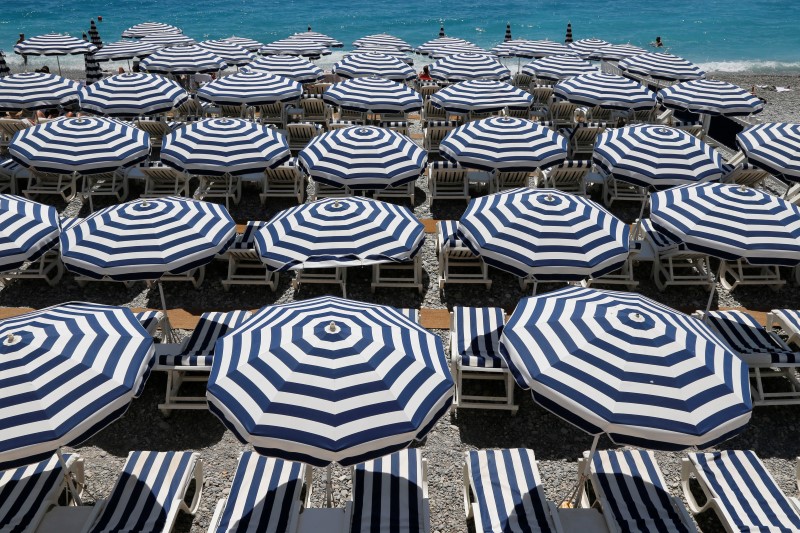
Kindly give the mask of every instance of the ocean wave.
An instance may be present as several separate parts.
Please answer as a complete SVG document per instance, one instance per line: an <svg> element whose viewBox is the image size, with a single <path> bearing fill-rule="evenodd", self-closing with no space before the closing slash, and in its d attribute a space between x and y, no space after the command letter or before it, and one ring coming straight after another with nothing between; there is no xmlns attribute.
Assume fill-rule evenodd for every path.
<svg viewBox="0 0 800 533"><path fill-rule="evenodd" d="M792 73L796 73L800 72L800 62L765 61L757 60L731 60L727 61L715 61L698 63L699 66L708 72L756 73L761 74L767 74L772 73L777 74Z"/></svg>

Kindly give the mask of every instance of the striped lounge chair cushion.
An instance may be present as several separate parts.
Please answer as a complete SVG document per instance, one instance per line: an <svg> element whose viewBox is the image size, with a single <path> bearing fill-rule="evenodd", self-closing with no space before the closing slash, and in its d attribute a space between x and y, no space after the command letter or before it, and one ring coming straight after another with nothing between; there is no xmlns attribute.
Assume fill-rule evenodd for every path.
<svg viewBox="0 0 800 533"><path fill-rule="evenodd" d="M400 313L416 324L419 322L419 310L415 308L396 308Z"/></svg>
<svg viewBox="0 0 800 533"><path fill-rule="evenodd" d="M533 451L528 449L502 449L500 450L480 450L466 452L466 462L470 486L477 505L476 518L482 526L476 533L493 533L497 532L510 533L550 532L555 530L551 520Z"/></svg>
<svg viewBox="0 0 800 533"><path fill-rule="evenodd" d="M505 319L504 311L500 308L495 307L489 308L462 307L456 306L453 310L453 324L454 328L451 334L456 336L455 348L456 354L460 358L462 366L467 367L494 368L504 368L506 365L500 354L499 346Z"/></svg>
<svg viewBox="0 0 800 533"><path fill-rule="evenodd" d="M690 454L689 458L696 468L712 495L718 502L725 519L733 531L778 531L783 532L800 531L800 516L784 495L773 478L753 451L730 450L719 452Z"/></svg>
<svg viewBox="0 0 800 533"><path fill-rule="evenodd" d="M4 176L10 178L15 178L23 171L23 167L11 159L9 158L0 161L0 176Z"/></svg>
<svg viewBox="0 0 800 533"><path fill-rule="evenodd" d="M350 533L406 533L425 532L426 517L424 481L421 453L418 449L406 449L385 457L360 464L355 467L352 520Z"/></svg>
<svg viewBox="0 0 800 533"><path fill-rule="evenodd" d="M329 122L330 127L331 126L348 126L346 127L359 125L359 123L354 121L342 120L333 120Z"/></svg>
<svg viewBox="0 0 800 533"><path fill-rule="evenodd" d="M380 127L387 128L408 128L408 121L384 121L380 123Z"/></svg>
<svg viewBox="0 0 800 533"><path fill-rule="evenodd" d="M428 164L430 168L437 170L442 169L458 169L462 168L458 163L445 160L439 160L433 161Z"/></svg>
<svg viewBox="0 0 800 533"><path fill-rule="evenodd" d="M567 159L560 164L552 168L576 168L574 169L591 168L592 166L592 160Z"/></svg>
<svg viewBox="0 0 800 533"><path fill-rule="evenodd" d="M255 245L255 237L257 232L266 225L266 221L248 221L243 233L237 235L234 242L231 246L231 249L236 250L246 250L253 249Z"/></svg>
<svg viewBox="0 0 800 533"><path fill-rule="evenodd" d="M0 472L0 530L4 533L21 533L30 531L29 527L39 525L32 523L38 514L49 506L57 497L64 484L63 470L57 456L53 454L51 458L37 463L7 470ZM64 461L68 466L74 462L75 456L64 454Z"/></svg>
<svg viewBox="0 0 800 533"><path fill-rule="evenodd" d="M674 506L661 472L651 451L629 450L627 451L599 451L595 453L592 462L592 484L598 498L601 502L605 514L609 514L618 526L618 530L634 533L664 532L687 533L695 529L689 528L684 521L685 514L680 513Z"/></svg>
<svg viewBox="0 0 800 533"><path fill-rule="evenodd" d="M174 510L172 506L182 500L193 476L198 454L191 452L158 452L136 451L129 454L122 472L105 504L104 509L91 528L89 533L149 533L163 531L169 514Z"/></svg>
<svg viewBox="0 0 800 533"><path fill-rule="evenodd" d="M153 335L156 331L164 315L158 311L146 311L142 312L134 313L135 318L150 335Z"/></svg>
<svg viewBox="0 0 800 533"><path fill-rule="evenodd" d="M458 233L458 221L454 220L442 220L437 223L437 237L440 250L446 247L453 248L462 248L465 246Z"/></svg>
<svg viewBox="0 0 800 533"><path fill-rule="evenodd" d="M673 127L680 128L687 128L697 126L702 126L702 121L674 121L673 123Z"/></svg>
<svg viewBox="0 0 800 533"><path fill-rule="evenodd" d="M301 491L303 487L306 466L301 463L267 457L248 450L242 454L239 460L228 498L215 531L219 533L282 533L288 530L290 525L296 521L301 509Z"/></svg>
<svg viewBox="0 0 800 533"><path fill-rule="evenodd" d="M730 310L728 311L713 311L708 313L708 325L712 327L725 342L749 364L763 365L776 364L791 364L800 363L800 355L794 352L777 338L771 334L749 314L740 311Z"/></svg>
<svg viewBox="0 0 800 533"><path fill-rule="evenodd" d="M439 120L439 121L427 121L427 127L441 128L446 127L454 128L458 126L458 122L454 121Z"/></svg>
<svg viewBox="0 0 800 533"><path fill-rule="evenodd" d="M191 367L204 366L211 366L213 358L213 351L217 340L249 319L252 314L248 311L233 311L229 312L212 312L204 313L200 318L196 327L181 353L174 355L159 355L158 366L187 366Z"/></svg>
<svg viewBox="0 0 800 533"><path fill-rule="evenodd" d="M782 309L774 309L770 312L786 326L783 326L787 329L786 333L791 337L795 335L800 335L800 310Z"/></svg>

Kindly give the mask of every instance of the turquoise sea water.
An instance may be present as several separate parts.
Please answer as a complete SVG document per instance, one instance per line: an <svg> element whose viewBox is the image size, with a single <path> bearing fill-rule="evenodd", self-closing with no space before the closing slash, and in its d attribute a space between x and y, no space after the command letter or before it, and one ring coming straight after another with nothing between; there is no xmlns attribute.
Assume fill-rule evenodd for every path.
<svg viewBox="0 0 800 533"><path fill-rule="evenodd" d="M481 46L490 47L502 40L507 22L511 22L514 38L563 40L567 22L572 22L574 38L597 37L613 42L627 42L645 47L659 34L669 51L704 65L709 70L748 71L800 71L800 4L795 0L674 0L660 1L614 0L602 1L580 0L559 1L515 0L354 0L344 1L322 0L196 0L192 1L162 0L5 0L0 8L0 46L9 56L20 32L30 36L55 31L79 35L88 29L90 18L104 17L98 31L105 42L117 40L124 29L138 22L159 21L178 25L188 35L198 40L225 37L235 34L269 42L306 29L307 25L342 41L348 49L353 40L367 34L385 32L394 34L416 45L437 36L439 25L444 23L446 34L467 39Z"/></svg>

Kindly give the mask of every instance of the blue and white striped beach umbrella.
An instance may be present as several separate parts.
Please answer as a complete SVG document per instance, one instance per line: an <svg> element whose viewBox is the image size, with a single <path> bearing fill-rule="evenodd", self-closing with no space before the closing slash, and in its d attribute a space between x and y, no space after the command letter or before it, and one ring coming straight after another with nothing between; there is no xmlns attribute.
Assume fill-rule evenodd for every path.
<svg viewBox="0 0 800 533"><path fill-rule="evenodd" d="M549 56L534 60L522 67L522 73L542 79L557 81L585 74L599 73L600 69L588 61L576 55L557 55L553 56Z"/></svg>
<svg viewBox="0 0 800 533"><path fill-rule="evenodd" d="M446 159L465 167L489 171L495 170L506 171L533 171L537 169L545 169L563 161L567 155L567 140L549 128L528 120L508 117L493 117L469 122L451 131L440 144L440 154Z"/></svg>
<svg viewBox="0 0 800 533"><path fill-rule="evenodd" d="M386 55L394 58L408 65L413 65L413 59L405 52L400 51L393 48L371 46L369 47L361 47L344 53L344 57L348 57L354 55L369 53L374 53Z"/></svg>
<svg viewBox="0 0 800 533"><path fill-rule="evenodd" d="M573 54L567 46L561 43L547 40L534 40L517 44L512 50L511 55L515 57L532 58L540 58L555 55L568 55Z"/></svg>
<svg viewBox="0 0 800 533"><path fill-rule="evenodd" d="M251 52L257 52L265 44L256 40L244 37L230 36L221 40L226 41L241 47Z"/></svg>
<svg viewBox="0 0 800 533"><path fill-rule="evenodd" d="M627 259L629 250L629 226L591 200L552 189L519 188L473 199L459 222L459 235L465 244L488 264L519 277L530 277L538 281L575 281L605 274L621 268Z"/></svg>
<svg viewBox="0 0 800 533"><path fill-rule="evenodd" d="M33 261L53 247L58 241L60 230L58 212L54 207L38 203L19 196L3 194L0 197L0 272L4 272L21 267L27 261Z"/></svg>
<svg viewBox="0 0 800 533"><path fill-rule="evenodd" d="M621 44L617 45L610 45L596 49L588 55L588 58L592 60L619 61L630 56L643 54L647 53L647 50L630 44Z"/></svg>
<svg viewBox="0 0 800 533"><path fill-rule="evenodd" d="M349 110L377 113L394 113L419 111L423 104L420 94L407 85L376 77L347 80L334 84L325 91L323 98L327 103Z"/></svg>
<svg viewBox="0 0 800 533"><path fill-rule="evenodd" d="M330 297L323 297L286 304L265 306L244 324L218 341L207 390L209 407L243 443L251 443L258 453L322 467L335 462L347 466L394 452L425 436L452 403L453 384L441 340L391 307Z"/></svg>
<svg viewBox="0 0 800 533"><path fill-rule="evenodd" d="M220 105L247 105L252 106L294 101L301 97L303 90L301 84L288 78L258 71L247 71L225 76L212 81L197 90L197 95L200 100Z"/></svg>
<svg viewBox="0 0 800 533"><path fill-rule="evenodd" d="M180 28L168 24L157 22L146 22L144 23L140 23L126 29L121 36L124 38L140 38L153 33L183 33Z"/></svg>
<svg viewBox="0 0 800 533"><path fill-rule="evenodd" d="M112 118L81 117L60 119L36 125L16 133L9 146L9 153L15 161L29 168L34 168L39 171L66 174L76 172L82 174L91 174L115 171L120 168L133 165L148 158L150 150L150 140L148 134L124 122Z"/></svg>
<svg viewBox="0 0 800 533"><path fill-rule="evenodd" d="M427 55L432 59L440 59L459 54L464 54L479 55L493 57L495 54L471 43L465 43L467 44L455 45L451 45L438 47L428 51Z"/></svg>
<svg viewBox="0 0 800 533"><path fill-rule="evenodd" d="M331 52L325 44L313 41L300 39L283 39L267 44L259 50L259 53L266 55L286 55L316 58L331 54Z"/></svg>
<svg viewBox="0 0 800 533"><path fill-rule="evenodd" d="M453 84L431 95L431 103L436 107L445 109L448 114L465 114L471 112L497 112L507 109L527 109L532 105L533 99L532 95L524 90L500 81L482 79L465 81Z"/></svg>
<svg viewBox="0 0 800 533"><path fill-rule="evenodd" d="M60 233L61 258L69 271L99 280L105 276L118 281L159 279L165 273L182 273L206 264L225 251L235 238L236 225L223 205L179 197L139 199L112 206L93 213L81 222Z"/></svg>
<svg viewBox="0 0 800 533"><path fill-rule="evenodd" d="M243 66L255 59L256 55L241 46L223 39L221 40L208 40L198 43L199 47L206 49L222 58L229 66Z"/></svg>
<svg viewBox="0 0 800 533"><path fill-rule="evenodd" d="M288 39L311 41L313 42L320 43L331 48L339 48L343 47L343 43L325 34L319 32L311 31L309 26L309 31L296 33L289 36Z"/></svg>
<svg viewBox="0 0 800 533"><path fill-rule="evenodd" d="M650 218L657 229L693 250L727 260L744 259L751 264L794 266L800 264L800 208L780 198L761 190L737 185L708 183L679 187L656 193L651 196Z"/></svg>
<svg viewBox="0 0 800 533"><path fill-rule="evenodd" d="M456 82L468 80L485 79L507 81L511 79L511 74L509 69L492 56L471 53L453 55L438 60L431 64L429 69L431 77L436 80Z"/></svg>
<svg viewBox="0 0 800 533"><path fill-rule="evenodd" d="M304 58L286 55L273 55L269 56L260 57L246 66L246 70L267 72L271 74L285 77L301 83L312 83L320 80L324 77L324 73L321 68Z"/></svg>
<svg viewBox="0 0 800 533"><path fill-rule="evenodd" d="M375 76L395 81L408 81L416 78L416 72L402 60L385 54L375 53L360 53L345 56L342 60L333 65L333 73L345 79Z"/></svg>
<svg viewBox="0 0 800 533"><path fill-rule="evenodd" d="M631 56L621 60L618 65L621 70L628 73L643 76L648 76L654 79L672 81L685 81L705 78L706 73L696 65L683 58L668 53L646 53L638 55Z"/></svg>
<svg viewBox="0 0 800 533"><path fill-rule="evenodd" d="M399 38L389 34L378 34L368 35L358 39L352 43L355 48L373 48L380 47L393 48L402 52L411 51L412 49L409 43Z"/></svg>
<svg viewBox="0 0 800 533"><path fill-rule="evenodd" d="M161 47L151 44L133 41L120 41L103 45L105 46L93 55L96 61L125 60L145 57L159 50Z"/></svg>
<svg viewBox="0 0 800 533"><path fill-rule="evenodd" d="M161 152L161 160L168 165L191 174L202 175L239 175L258 172L281 165L291 157L286 137L280 132L274 129L248 120L229 118L217 118L198 121L177 129L164 137Z"/></svg>
<svg viewBox="0 0 800 533"><path fill-rule="evenodd" d="M78 92L80 85L75 81L53 74L29 72L10 75L0 78L0 111L33 110L58 107L76 102L78 98Z"/></svg>
<svg viewBox="0 0 800 533"><path fill-rule="evenodd" d="M680 450L693 446L701 448L712 446L738 434L749 421L752 407L747 365L701 321L637 294L573 287L569 287L543 295L522 299L503 329L501 353L518 384L532 392L535 401L558 416L595 436L605 433L617 444L639 446L662 450Z"/></svg>
<svg viewBox="0 0 800 533"><path fill-rule="evenodd" d="M477 46L472 43L463 39L451 37L442 36L424 43L416 48L416 52L422 55L427 55L432 51L444 47L470 45Z"/></svg>
<svg viewBox="0 0 800 533"><path fill-rule="evenodd" d="M208 73L215 73L228 67L223 59L215 54L198 46L181 46L177 47L164 48L144 59L139 65L142 70L152 73L183 74Z"/></svg>
<svg viewBox="0 0 800 533"><path fill-rule="evenodd" d="M151 33L142 37L140 41L142 43L153 45L162 48L171 47L196 45L198 43L193 39L180 33L166 32L162 33Z"/></svg>
<svg viewBox="0 0 800 533"><path fill-rule="evenodd" d="M132 400L141 393L153 362L153 339L139 324L130 309L89 303L73 302L36 311L0 321L0 386L3 408L0 412L0 471L48 459L62 446L80 444L122 416Z"/></svg>
<svg viewBox="0 0 800 533"><path fill-rule="evenodd" d="M600 49L610 46L610 43L601 39L593 38L588 38L571 42L567 46L571 53L577 54L587 59L591 54Z"/></svg>
<svg viewBox="0 0 800 533"><path fill-rule="evenodd" d="M301 205L279 212L255 235L256 250L271 271L283 271L306 268L325 268L337 266L361 266L381 263L406 262L416 256L424 243L424 227L406 207L367 198L350 197L326 199Z"/></svg>
<svg viewBox="0 0 800 533"><path fill-rule="evenodd" d="M22 55L41 55L50 56L73 55L88 54L96 52L98 48L92 44L79 38L57 33L50 33L25 39L14 46L15 53Z"/></svg>
<svg viewBox="0 0 800 533"><path fill-rule="evenodd" d="M656 95L645 86L631 79L616 75L601 73L594 73L577 76L561 81L554 86L554 94L558 97L577 105L588 106L598 106L606 109L629 110L652 109L656 104Z"/></svg>
<svg viewBox="0 0 800 533"><path fill-rule="evenodd" d="M764 123L748 127L737 135L736 140L739 147L745 154L749 162L776 175L792 181L800 181L800 124L784 123Z"/></svg>
<svg viewBox="0 0 800 533"><path fill-rule="evenodd" d="M124 117L162 113L169 111L183 104L189 97L188 93L175 81L156 74L134 73L127 73L109 77L91 85L82 87L79 93L80 106L83 110L102 115Z"/></svg>
<svg viewBox="0 0 800 533"><path fill-rule="evenodd" d="M383 128L364 126L354 126L328 132L314 138L298 155L298 165L305 173L316 181L339 187L348 187L355 190L371 190L397 186L416 180L427 166L427 153L411 139L397 132Z"/></svg>
<svg viewBox="0 0 800 533"><path fill-rule="evenodd" d="M524 39L512 39L500 43L489 50L493 54L499 57L516 57L515 52L518 47L530 43L531 41Z"/></svg>
<svg viewBox="0 0 800 533"><path fill-rule="evenodd" d="M709 145L692 135L680 129L657 125L634 125L621 128L608 129L599 136L596 142L592 161L607 175L638 186L661 188L687 184L720 180L727 171L721 155Z"/></svg>
<svg viewBox="0 0 800 533"><path fill-rule="evenodd" d="M748 91L736 85L724 81L703 79L684 82L661 89L657 94L659 102L665 107L700 114L730 116L745 116L758 113L764 110L764 102Z"/></svg>

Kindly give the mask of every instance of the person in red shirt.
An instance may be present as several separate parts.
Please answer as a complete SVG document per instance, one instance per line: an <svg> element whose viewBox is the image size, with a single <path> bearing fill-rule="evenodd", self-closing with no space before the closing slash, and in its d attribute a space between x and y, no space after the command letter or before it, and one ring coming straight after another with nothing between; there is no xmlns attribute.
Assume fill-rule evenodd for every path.
<svg viewBox="0 0 800 533"><path fill-rule="evenodd" d="M429 68L426 64L423 68L423 70L419 73L418 78L421 81L432 81L433 79L431 76L429 72Z"/></svg>

